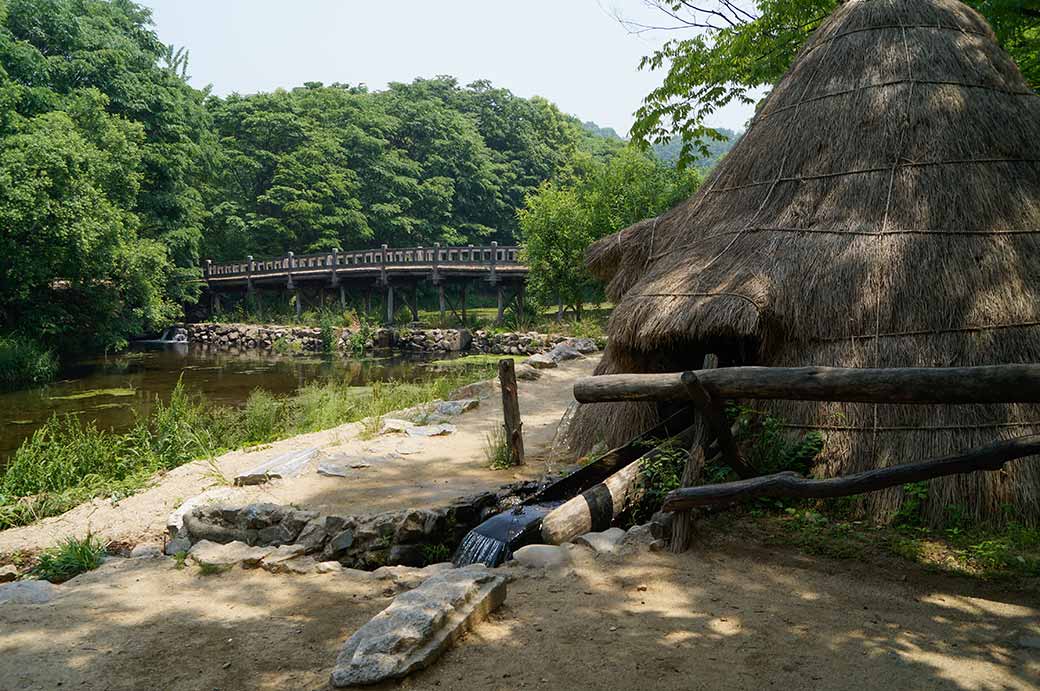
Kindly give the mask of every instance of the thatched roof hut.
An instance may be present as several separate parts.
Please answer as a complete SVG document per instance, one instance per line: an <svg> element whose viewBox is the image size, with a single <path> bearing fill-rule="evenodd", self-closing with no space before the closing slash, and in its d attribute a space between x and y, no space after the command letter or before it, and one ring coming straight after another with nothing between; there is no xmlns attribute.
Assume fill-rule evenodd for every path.
<svg viewBox="0 0 1040 691"><path fill-rule="evenodd" d="M1040 103L981 15L956 0L852 0L840 6L809 39L792 66L766 100L745 135L693 197L664 214L607 237L589 249L588 262L617 304L609 326L610 345L599 373L663 371L697 368L704 352L715 352L731 364L864 367L951 366L1040 362ZM920 406L778 402L764 407L792 428L824 430L826 443L818 474L830 476L944 455L1007 437L1040 432L1040 406L1029 405ZM1040 461L1028 459L1012 464L1007 472L960 476L931 483L928 514L937 521L953 506L978 519L1000 519L1011 506L1019 519L1040 520ZM594 404L579 412L578 439L618 443L651 422L656 412L646 404ZM900 489L869 496L864 507L875 517L890 514L902 501Z"/></svg>

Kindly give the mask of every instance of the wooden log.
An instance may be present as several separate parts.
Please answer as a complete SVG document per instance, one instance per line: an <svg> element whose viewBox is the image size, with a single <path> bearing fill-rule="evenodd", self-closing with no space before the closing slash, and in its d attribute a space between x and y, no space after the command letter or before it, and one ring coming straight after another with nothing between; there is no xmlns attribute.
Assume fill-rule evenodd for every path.
<svg viewBox="0 0 1040 691"><path fill-rule="evenodd" d="M515 361L511 358L504 358L499 361L499 376L502 394L504 421L504 431L510 450L510 465L519 465L524 463L524 449L522 433L522 422L518 402L518 395L515 371Z"/></svg>
<svg viewBox="0 0 1040 691"><path fill-rule="evenodd" d="M771 399L920 404L967 404L1017 402L1030 403L1040 402L1040 364L1010 364L989 366L948 368L905 368L871 369L814 367L789 368L759 367L723 368L698 372L698 382L713 396L723 399ZM575 399L583 403L619 401L688 401L690 394L683 381L683 373L603 375L581 379L574 386Z"/></svg>
<svg viewBox="0 0 1040 691"><path fill-rule="evenodd" d="M948 475L982 471L998 471L1009 461L1040 453L1040 435L1030 435L996 443L960 454L939 459L888 467L837 478L820 480L807 479L793 472L787 472L735 482L678 489L667 495L662 510L671 512L682 511L701 506L727 504L758 497L829 498L859 494Z"/></svg>
<svg viewBox="0 0 1040 691"><path fill-rule="evenodd" d="M542 538L549 544L562 544L588 532L605 530L611 525L615 517L621 513L635 497L643 463L661 454L660 448L655 448L642 455L638 460L626 466L598 484L566 502L552 511L543 518L541 529ZM685 447L692 442L696 429L694 424L673 438L680 447Z"/></svg>

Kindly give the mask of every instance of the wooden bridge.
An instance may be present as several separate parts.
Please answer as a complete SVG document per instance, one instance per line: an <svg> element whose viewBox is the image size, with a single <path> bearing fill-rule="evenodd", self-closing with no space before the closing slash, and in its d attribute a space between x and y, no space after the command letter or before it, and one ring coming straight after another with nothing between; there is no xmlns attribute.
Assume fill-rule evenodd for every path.
<svg viewBox="0 0 1040 691"><path fill-rule="evenodd" d="M485 246L448 246L390 248L385 244L377 249L347 251L335 250L323 253L299 255L289 252L284 257L257 261L251 255L243 261L219 264L206 260L204 276L214 311L219 311L222 294L240 292L251 294L260 289L285 290L294 296L297 315L302 314L305 292L317 293L317 300L324 304L327 298L326 289L337 290L340 306L346 308L348 292L364 295L366 312L370 309L373 290L385 291L386 321L393 322L395 289L412 312L413 320L418 320L417 285L427 280L438 288L440 316L443 324L448 308L465 323L467 288L476 279L496 288L498 300L498 321L502 320L506 302L506 291L510 289L520 315L524 309L524 283L529 269L520 260L520 246L500 246L494 242ZM450 284L459 285L461 314L445 289Z"/></svg>

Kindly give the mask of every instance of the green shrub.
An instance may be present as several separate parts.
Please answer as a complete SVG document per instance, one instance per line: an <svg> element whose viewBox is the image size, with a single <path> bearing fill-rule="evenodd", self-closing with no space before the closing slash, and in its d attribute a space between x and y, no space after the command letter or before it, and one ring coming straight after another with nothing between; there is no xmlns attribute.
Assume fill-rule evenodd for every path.
<svg viewBox="0 0 1040 691"><path fill-rule="evenodd" d="M53 379L58 369L57 359L52 351L43 348L31 340L18 337L0 338L0 390L8 390L45 383Z"/></svg>
<svg viewBox="0 0 1040 691"><path fill-rule="evenodd" d="M669 444L663 444L658 449L658 454L641 462L639 488L640 498L632 510L634 523L643 523L649 520L655 512L659 511L667 494L681 485L681 480L689 454L686 450Z"/></svg>
<svg viewBox="0 0 1040 691"><path fill-rule="evenodd" d="M327 310L322 310L318 317L318 322L320 330L320 339L323 353L331 353L335 350L336 332L336 320L333 314Z"/></svg>
<svg viewBox="0 0 1040 691"><path fill-rule="evenodd" d="M262 443L274 440L282 434L285 428L285 407L282 401L270 393L262 389L255 389L250 395L240 414L240 429L239 440L243 443Z"/></svg>
<svg viewBox="0 0 1040 691"><path fill-rule="evenodd" d="M497 426L495 430L485 436L484 454L489 468L496 470L501 470L513 466L510 446L503 427Z"/></svg>
<svg viewBox="0 0 1040 691"><path fill-rule="evenodd" d="M107 545L90 532L82 539L71 537L65 539L62 543L43 552L31 573L39 578L56 583L62 583L82 573L98 568L104 561Z"/></svg>

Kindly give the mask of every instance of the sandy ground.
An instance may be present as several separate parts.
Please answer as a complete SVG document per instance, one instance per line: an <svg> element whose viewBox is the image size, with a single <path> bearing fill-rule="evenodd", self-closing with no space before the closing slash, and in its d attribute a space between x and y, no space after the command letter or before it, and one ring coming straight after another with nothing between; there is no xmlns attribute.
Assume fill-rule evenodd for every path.
<svg viewBox="0 0 1040 691"><path fill-rule="evenodd" d="M909 564L896 568L803 555L794 548L765 546L750 538L724 532L725 523L703 533L696 547L682 556L643 550L621 557L597 557L577 547L574 566L557 574L506 567L513 577L506 603L429 669L379 688L426 689L964 689L1040 689L1040 596L973 580L929 574ZM0 605L0 690L45 689L208 691L325 689L338 646L354 631L392 601L387 582L355 574L278 575L241 569L209 576L165 558L114 560L59 587L60 596L46 605ZM459 431L450 437L427 440L424 452L356 471L348 478L324 478L308 473L303 480L240 490L245 497L348 510L419 506L508 482L514 474L483 469L483 435L497 423L500 408L493 398L459 419ZM44 544L88 526L109 538L133 542L161 535L169 510L213 482L204 463L172 472L152 489L113 506L101 502L43 524L0 534L0 550ZM589 361L569 365L535 383L520 383L528 450L544 455L570 396L570 383L594 365ZM231 475L285 450L320 445L326 455L364 451L373 443L356 440L356 425L286 441L254 454L233 453L218 459L221 472ZM539 475L545 465L536 462L522 472Z"/></svg>
<svg viewBox="0 0 1040 691"><path fill-rule="evenodd" d="M804 556L789 548L766 548L733 540L699 547L684 555L643 552L620 559L581 552L574 569L554 575L514 568L506 603L429 669L383 688L424 689L1035 689L1040 687L1040 651L1022 646L1023 637L1040 636L1040 603L969 580L933 576L910 568L908 577L871 571L860 563ZM64 586L66 595L44 606L7 606L0 614L0 689L162 689L166 690L325 689L338 644L390 601L381 582L339 574L289 576L242 570L204 577L192 569L177 570L169 559L138 559L113 562Z"/></svg>
<svg viewBox="0 0 1040 691"><path fill-rule="evenodd" d="M217 458L214 464L195 462L170 471L150 488L116 503L99 499L59 516L32 525L0 532L0 554L21 550L37 550L70 535L84 535L88 530L108 540L131 544L162 541L168 515L184 501L220 484L219 475L229 478L289 451L318 447L320 452L300 477L235 489L227 502L244 504L255 501L291 504L328 513L357 513L414 507L419 508L442 505L457 497L495 488L515 480L541 477L546 472L549 453L561 416L573 400L571 389L575 379L591 374L599 355L565 363L556 369L544 370L541 379L517 383L528 464L518 469L495 471L487 469L484 451L486 435L502 423L501 401L498 389L477 408L452 419L458 430L451 435L407 440L413 452L402 456L393 454L407 439L401 434L388 434L366 441L358 439L362 427L358 422L280 441L255 450L234 451ZM315 472L321 461L365 457L371 467L349 470L347 477L324 477Z"/></svg>

